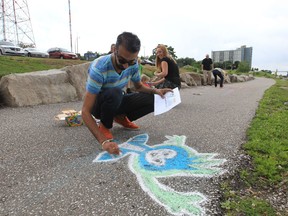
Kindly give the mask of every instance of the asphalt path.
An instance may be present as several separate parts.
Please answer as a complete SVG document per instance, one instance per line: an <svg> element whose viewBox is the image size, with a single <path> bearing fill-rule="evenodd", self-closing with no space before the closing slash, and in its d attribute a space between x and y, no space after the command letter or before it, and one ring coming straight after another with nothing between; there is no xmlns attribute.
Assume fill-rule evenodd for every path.
<svg viewBox="0 0 288 216"><path fill-rule="evenodd" d="M211 86L194 87L180 90L182 103L166 113L156 116L152 113L134 122L141 127L141 131L126 131L116 124L112 130L113 135L120 144L135 136L142 134L149 134L147 145L152 146L163 143L167 140L167 136L186 136L185 145L199 153L219 154L213 158L226 160L217 166L222 171L214 175L182 175L181 170L175 175L168 177L163 176L159 181L161 185L171 189L166 198L166 202L157 197L155 185L149 189L141 180L135 170L131 170L129 156L112 162L98 163L92 162L102 151L98 143L89 132L86 126L68 127L63 122L55 121L53 117L65 109L81 110L82 102L65 103L18 108L5 107L0 110L0 172L0 215L106 215L154 215L220 215L219 202L219 183L222 175L232 175L241 160L246 160L240 147L246 141L246 131L253 117L265 90L275 83L273 79L257 78L251 81L224 85L222 89ZM198 211L190 212L186 211L172 212L169 202L175 198L169 196L177 190L181 194L189 193L199 194L205 199L198 204Z"/></svg>

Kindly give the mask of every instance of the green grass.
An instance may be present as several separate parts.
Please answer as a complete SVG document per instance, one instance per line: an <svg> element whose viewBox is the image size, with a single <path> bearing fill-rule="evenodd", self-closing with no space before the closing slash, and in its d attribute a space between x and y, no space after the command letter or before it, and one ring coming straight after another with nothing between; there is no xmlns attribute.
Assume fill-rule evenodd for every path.
<svg viewBox="0 0 288 216"><path fill-rule="evenodd" d="M241 194L239 189L233 190L232 194L229 181L221 185L224 192L224 200L222 203L222 208L225 209L226 215L276 215L277 209L273 209L264 199L261 194L268 193L268 189L271 190L281 187L287 190L288 176L288 91L288 81L283 79L276 79L276 84L266 91L260 102L255 116L247 132L248 141L244 144L243 148L252 158L252 169L247 167L240 170L240 181L244 184L242 191L248 190L248 188L254 192L251 194ZM283 215L279 211L278 214Z"/></svg>
<svg viewBox="0 0 288 216"><path fill-rule="evenodd" d="M277 83L267 91L262 100L260 106L252 123L250 128L247 133L249 138L248 142L244 146L245 150L254 157L254 163L256 171L258 171L253 174L257 177L262 177L267 180L262 183L266 185L276 184L282 181L282 176L288 173L288 105L284 105L286 101L288 104L288 84L287 80L277 80Z"/></svg>
<svg viewBox="0 0 288 216"><path fill-rule="evenodd" d="M30 58L26 57L8 56L0 56L0 78L3 76L13 73L22 73L29 72L46 70L53 69L58 69L62 68L66 66L75 65L84 63L89 61L79 60L69 60L61 59L39 58ZM143 67L143 73L147 74L150 77L154 76L154 72L157 70L155 66L145 65Z"/></svg>
<svg viewBox="0 0 288 216"><path fill-rule="evenodd" d="M21 57L11 56L0 56L0 78L3 76L13 73L23 73L28 72L45 70L62 68L66 66L84 63L88 61L78 60L67 60L61 59L39 58Z"/></svg>
<svg viewBox="0 0 288 216"><path fill-rule="evenodd" d="M266 185L279 183L282 179L283 174L288 174L288 104L286 106L284 102L288 103L288 81L278 79L276 84L267 91L264 96L256 113L256 115L251 125L251 127L247 132L248 138L248 142L244 145L244 149L254 158L255 172L253 174L257 177L263 177L267 180L263 183Z"/></svg>
<svg viewBox="0 0 288 216"><path fill-rule="evenodd" d="M154 76L154 72L157 70L156 66L144 65L143 66L142 73L145 74L151 78Z"/></svg>
<svg viewBox="0 0 288 216"><path fill-rule="evenodd" d="M252 76L260 77L275 78L275 75L273 74L261 71L257 72L250 72L254 75Z"/></svg>
<svg viewBox="0 0 288 216"><path fill-rule="evenodd" d="M230 216L235 215L246 215L253 216L251 215L260 216L264 215L271 216L276 216L276 213L274 209L266 202L262 200L256 198L246 197L237 197L232 200L227 200L226 202L222 203L222 208L226 209L227 211L228 212L224 215Z"/></svg>

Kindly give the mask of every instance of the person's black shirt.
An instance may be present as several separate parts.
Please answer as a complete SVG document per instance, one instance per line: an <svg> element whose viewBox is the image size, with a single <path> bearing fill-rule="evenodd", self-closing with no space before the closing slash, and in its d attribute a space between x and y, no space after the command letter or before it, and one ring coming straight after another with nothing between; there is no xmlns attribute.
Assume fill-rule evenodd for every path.
<svg viewBox="0 0 288 216"><path fill-rule="evenodd" d="M166 77L164 78L180 86L181 84L180 78L178 65L171 59L167 57L165 57L160 61L163 62L161 61L166 61L168 65L168 73Z"/></svg>
<svg viewBox="0 0 288 216"><path fill-rule="evenodd" d="M202 60L203 69L206 70L210 70L213 68L211 66L213 63L211 58L206 58Z"/></svg>

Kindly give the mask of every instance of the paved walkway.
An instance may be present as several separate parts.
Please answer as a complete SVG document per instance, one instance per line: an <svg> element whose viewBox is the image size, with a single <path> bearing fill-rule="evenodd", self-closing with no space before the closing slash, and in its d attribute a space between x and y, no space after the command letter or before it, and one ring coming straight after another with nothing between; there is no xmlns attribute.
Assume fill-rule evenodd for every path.
<svg viewBox="0 0 288 216"><path fill-rule="evenodd" d="M0 137L1 141L0 150L0 215L95 215L99 216L116 215L211 215L219 214L219 201L218 184L222 176L233 172L241 159L240 147L245 141L245 132L258 107L258 101L262 98L264 91L274 84L274 79L256 78L255 80L242 83L228 84L222 89L209 86L180 90L182 103L170 111L158 116L151 114L135 122L141 127L141 131L133 132L123 130L120 126L115 126L112 131L118 142L123 143L135 136L144 134L125 146L126 151L121 159L98 163L93 161L101 152L100 147L85 126L75 127L68 127L60 122L54 121L53 117L64 109L70 108L80 110L82 102L56 104L21 108L0 108ZM98 160L106 160L104 156ZM192 162L191 167L186 161ZM176 156L178 161L172 161Z"/></svg>

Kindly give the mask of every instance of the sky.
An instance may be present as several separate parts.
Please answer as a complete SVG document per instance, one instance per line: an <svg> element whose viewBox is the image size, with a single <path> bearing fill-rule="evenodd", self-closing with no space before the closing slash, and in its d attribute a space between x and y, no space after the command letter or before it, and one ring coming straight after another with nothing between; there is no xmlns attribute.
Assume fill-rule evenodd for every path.
<svg viewBox="0 0 288 216"><path fill-rule="evenodd" d="M104 1L88 0L70 0L72 36L72 51L77 51L82 55L88 51L106 53L110 50L110 44L115 43L118 35L124 31L128 31L138 35L141 41L141 49L138 56L152 56L152 50L160 43L173 47L178 58L193 58L198 61L202 60L206 54L211 55L211 51L228 50L234 50L242 46L253 47L252 67L267 70L288 71L288 0L264 0L260 1L246 0L204 0L180 0L176 1L166 0L147 0L143 1L129 0L108 0ZM38 48L45 50L57 46L70 49L69 5L67 0L27 0L35 41Z"/></svg>

